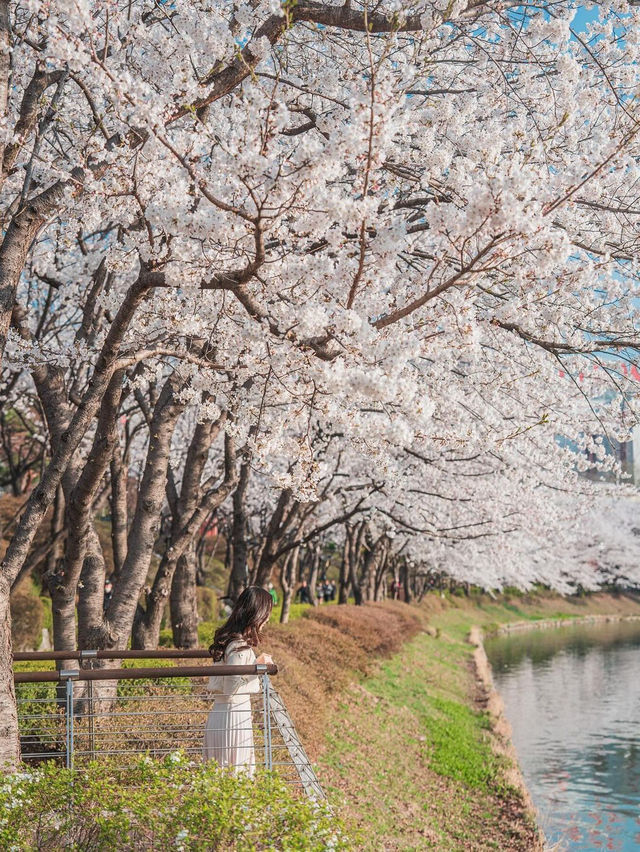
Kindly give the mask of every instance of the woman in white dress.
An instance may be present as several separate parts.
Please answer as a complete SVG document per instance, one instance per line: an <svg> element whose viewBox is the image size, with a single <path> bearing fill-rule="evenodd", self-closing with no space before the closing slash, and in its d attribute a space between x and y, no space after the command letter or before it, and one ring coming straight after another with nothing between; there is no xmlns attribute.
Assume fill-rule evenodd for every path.
<svg viewBox="0 0 640 852"><path fill-rule="evenodd" d="M207 718L204 741L203 756L205 760L215 759L221 767L230 767L253 774L255 770L255 757L251 705L251 693L260 692L260 679L255 675L210 676L207 688L215 694L214 706ZM262 654L257 659L253 649L259 644L261 630L269 618L273 604L271 594L260 587L250 586L241 593L226 623L216 630L213 643L209 649L215 664L234 665L253 665L257 663L272 663L271 657Z"/></svg>

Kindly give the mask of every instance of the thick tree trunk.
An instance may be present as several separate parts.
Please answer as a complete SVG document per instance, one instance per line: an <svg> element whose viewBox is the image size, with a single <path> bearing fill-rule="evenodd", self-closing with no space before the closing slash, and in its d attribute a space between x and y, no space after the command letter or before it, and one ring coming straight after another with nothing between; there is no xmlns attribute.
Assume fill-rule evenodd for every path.
<svg viewBox="0 0 640 852"><path fill-rule="evenodd" d="M64 584L62 575L60 573L49 578L49 588L52 601L52 639L54 651L73 651L77 648L76 631L76 621L75 588L71 589ZM56 668L60 670L74 668L78 665L77 661L68 659L56 661ZM65 697L64 684L58 683L56 691L58 701L63 702Z"/></svg>
<svg viewBox="0 0 640 852"><path fill-rule="evenodd" d="M215 487L213 479L208 479L201 488L205 495L197 505L192 495L190 485L187 489L190 495L188 500L181 494L178 511L180 521L187 519L182 528L177 520L173 525L172 536L154 580L153 586L147 597L145 610L139 604L131 610L132 621L135 616L133 640L136 648L149 648L157 646L161 621L166 603L169 596L177 564L186 549L190 546L206 518L228 497L236 483L235 449L232 438L225 434L225 471L223 481ZM139 573L137 595L139 595L148 565L148 559L144 574ZM194 475L193 469L189 468L189 477ZM126 564L122 575L126 576ZM196 479L199 485L199 472ZM186 485L183 481L183 492ZM118 593L122 584L118 588Z"/></svg>
<svg viewBox="0 0 640 852"><path fill-rule="evenodd" d="M355 606L361 606L363 603L363 597L362 592L359 585L355 571L351 565L350 567L350 584L352 589L354 600Z"/></svg>
<svg viewBox="0 0 640 852"><path fill-rule="evenodd" d="M375 569L375 564L377 553L375 544L369 544L364 555L362 562L362 566L357 584L361 602L363 599L368 601L372 600L373 595L372 582Z"/></svg>
<svg viewBox="0 0 640 852"><path fill-rule="evenodd" d="M388 562L388 546L385 542L385 546L376 571L375 579L374 600L378 602L383 601L386 596L386 577Z"/></svg>
<svg viewBox="0 0 640 852"><path fill-rule="evenodd" d="M383 586L387 567L389 540L387 536L383 534L376 542L375 546L376 556L374 569L371 576L370 599L372 600L379 601L384 599Z"/></svg>
<svg viewBox="0 0 640 852"><path fill-rule="evenodd" d="M52 637L54 651L72 651L76 649L77 642L76 637L76 620L75 593L71 592L63 585L59 585L52 593ZM56 660L56 668L60 670L78 667L78 662L67 658L66 660ZM59 683L56 690L58 701L64 701L64 685Z"/></svg>
<svg viewBox="0 0 640 852"><path fill-rule="evenodd" d="M277 556L270 548L268 552L266 548L264 548L261 554L259 566L254 582L257 585L267 588L268 584L272 578L273 570L277 562Z"/></svg>
<svg viewBox="0 0 640 852"><path fill-rule="evenodd" d="M58 568L62 558L64 550L63 540L61 534L64 527L64 517L65 513L64 496L63 491L60 485L57 490L54 502L53 513L51 524L51 537L55 541L47 557L45 569L45 575L55 574Z"/></svg>
<svg viewBox="0 0 640 852"><path fill-rule="evenodd" d="M411 588L409 567L406 559L403 559L402 562L401 573L402 581L404 589L404 598L406 603L410 603L412 599L412 592Z"/></svg>
<svg viewBox="0 0 640 852"><path fill-rule="evenodd" d="M196 580L197 564L195 544L193 541L178 561L171 588L170 605L171 621L174 645L178 648L193 648L198 647L198 613Z"/></svg>
<svg viewBox="0 0 640 852"><path fill-rule="evenodd" d="M0 772L9 772L17 769L20 756L19 736L13 676L13 663L11 633L10 594L10 585L5 577L0 576Z"/></svg>
<svg viewBox="0 0 640 852"><path fill-rule="evenodd" d="M345 525L345 550L347 581L347 585L351 588L354 598L355 605L362 605L363 601L362 592L358 580L358 575L357 570L367 525L364 521L354 525L348 524Z"/></svg>
<svg viewBox="0 0 640 852"><path fill-rule="evenodd" d="M92 523L88 535L87 548L80 579L78 594L78 648L83 650L93 649L96 641L95 627L102 624L103 616L104 590L106 568L100 542L95 528Z"/></svg>
<svg viewBox="0 0 640 852"><path fill-rule="evenodd" d="M248 553L246 534L247 529L246 498L250 476L250 466L248 461L244 461L241 467L237 487L233 495L233 519L231 535L231 550L232 566L227 596L234 602L249 583L249 576L247 559Z"/></svg>

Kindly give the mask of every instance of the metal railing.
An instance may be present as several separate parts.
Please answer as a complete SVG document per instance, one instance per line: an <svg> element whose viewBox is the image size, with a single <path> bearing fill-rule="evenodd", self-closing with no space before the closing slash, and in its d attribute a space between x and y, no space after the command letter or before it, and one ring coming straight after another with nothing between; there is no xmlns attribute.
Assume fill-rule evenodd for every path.
<svg viewBox="0 0 640 852"><path fill-rule="evenodd" d="M218 664L214 665L129 668L67 668L45 671L18 671L14 673L23 762L55 761L73 770L105 756L125 764L144 755L159 759L179 749L195 761L213 757L222 765L252 772L259 754L266 770L276 769L287 782L300 787L312 798L325 797L283 702L269 679L278 672L275 665L230 666ZM96 651L15 653L14 661L31 660L77 660L91 667L97 662L130 659L177 659L209 657L203 650L169 651ZM207 678L211 676L251 676L258 679L259 691L236 691L231 698L206 691Z"/></svg>

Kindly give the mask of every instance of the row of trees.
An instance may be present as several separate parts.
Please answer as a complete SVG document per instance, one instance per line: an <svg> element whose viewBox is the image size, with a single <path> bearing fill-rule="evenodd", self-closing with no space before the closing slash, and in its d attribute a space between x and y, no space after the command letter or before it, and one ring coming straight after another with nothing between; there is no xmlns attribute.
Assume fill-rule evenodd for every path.
<svg viewBox="0 0 640 852"><path fill-rule="evenodd" d="M436 571L491 588L540 581L562 589L599 583L605 570L627 570L592 552L598 537L568 533L598 497L577 471L582 451L608 465L598 434L624 439L635 422L633 382L621 363L635 363L637 352L637 11L614 4L578 30L568 2L510 7L502 3L273 1L167 4L148 1L0 2L1 186L0 327L3 482L25 498L8 530L0 571L0 763L14 764L19 754L11 669L9 589L39 565L52 598L56 648L153 646L168 598L176 643L195 642L194 587L200 532L215 518L228 541L229 595L278 575L287 594L301 566L314 579L328 540L342 550L340 597L376 598L390 573L418 593ZM110 540L100 536L95 517L109 511ZM114 572L114 593L104 606L105 573Z"/></svg>

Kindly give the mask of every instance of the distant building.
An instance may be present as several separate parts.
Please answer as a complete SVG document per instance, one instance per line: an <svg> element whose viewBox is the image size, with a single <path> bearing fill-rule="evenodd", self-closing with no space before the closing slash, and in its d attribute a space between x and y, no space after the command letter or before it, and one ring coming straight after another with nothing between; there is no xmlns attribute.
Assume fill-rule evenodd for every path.
<svg viewBox="0 0 640 852"><path fill-rule="evenodd" d="M620 478L624 482L640 485L640 424L633 427L631 440L622 442L603 436L592 436L601 438L604 449L607 456L613 456L620 466ZM604 473L596 469L596 456L592 453L587 453L587 458L594 463L594 467L585 472L585 476L589 479L612 482L617 480L618 474L614 472ZM635 364L630 365L623 361L619 362L610 362L611 367L615 365L621 374L635 381L640 382L640 371ZM612 401L617 394L611 389L600 398L606 401ZM580 373L577 378L580 383L584 382L585 373ZM560 376L565 377L565 371L560 369ZM564 441L559 441L563 446L568 444ZM625 405L624 401L620 404Z"/></svg>
<svg viewBox="0 0 640 852"><path fill-rule="evenodd" d="M601 435L606 456L613 456L619 464L621 469L621 478L623 482L632 482L636 485L640 484L640 425L633 428L631 441L620 442L615 439L611 440ZM616 481L617 476L614 472L606 473L596 471L595 466L596 459L594 454L588 452L587 457L594 463L594 467L585 474L588 478L603 481Z"/></svg>

